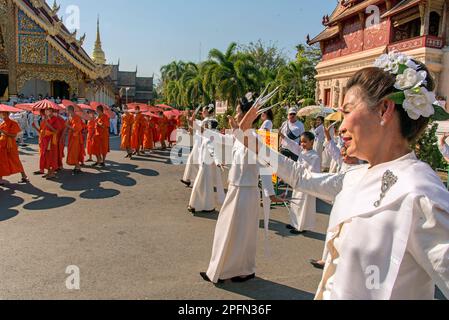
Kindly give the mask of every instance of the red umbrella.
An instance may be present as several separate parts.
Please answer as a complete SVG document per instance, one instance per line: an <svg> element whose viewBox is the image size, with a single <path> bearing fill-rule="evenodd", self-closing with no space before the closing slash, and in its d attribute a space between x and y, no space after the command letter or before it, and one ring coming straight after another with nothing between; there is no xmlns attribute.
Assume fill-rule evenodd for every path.
<svg viewBox="0 0 449 320"><path fill-rule="evenodd" d="M23 110L10 106L6 105L0 104L0 112L10 112L12 113L23 112Z"/></svg>
<svg viewBox="0 0 449 320"><path fill-rule="evenodd" d="M175 108L172 107L164 104L160 104L155 106L163 109L167 109L171 110Z"/></svg>
<svg viewBox="0 0 449 320"><path fill-rule="evenodd" d="M98 106L103 106L104 110L104 113L110 118L115 118L116 114L113 112L112 112L111 108L107 105L102 103L96 102L91 102L90 105L93 110L96 110Z"/></svg>
<svg viewBox="0 0 449 320"><path fill-rule="evenodd" d="M24 104L19 104L15 105L15 109L16 108L26 111L33 111L33 104L31 103L26 103Z"/></svg>
<svg viewBox="0 0 449 320"><path fill-rule="evenodd" d="M43 110L47 109L60 110L65 110L57 104L48 100L43 100L38 102L37 101L34 105L33 103L33 110Z"/></svg>
<svg viewBox="0 0 449 320"><path fill-rule="evenodd" d="M161 117L153 113L149 112L146 112L142 114L145 116L151 116L149 117L160 119Z"/></svg>
<svg viewBox="0 0 449 320"><path fill-rule="evenodd" d="M80 109L88 111L95 111L91 106L84 104L79 104L77 105L81 108Z"/></svg>
<svg viewBox="0 0 449 320"><path fill-rule="evenodd" d="M180 116L181 114L182 113L178 110L174 109L172 110L163 112L165 113L163 114L167 117L174 117L176 118Z"/></svg>

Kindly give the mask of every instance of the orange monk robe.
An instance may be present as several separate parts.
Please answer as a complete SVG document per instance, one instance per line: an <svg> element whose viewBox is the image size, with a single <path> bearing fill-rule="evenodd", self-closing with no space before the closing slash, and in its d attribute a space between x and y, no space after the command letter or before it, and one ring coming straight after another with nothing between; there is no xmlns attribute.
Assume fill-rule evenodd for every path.
<svg viewBox="0 0 449 320"><path fill-rule="evenodd" d="M154 143L159 142L160 138L159 121L158 119L154 118L150 121L152 122L154 127L153 130L153 139Z"/></svg>
<svg viewBox="0 0 449 320"><path fill-rule="evenodd" d="M71 166L77 166L84 163L84 158L85 154L84 149L84 140L82 132L84 127L83 121L78 115L74 115L68 122L70 126L71 130L69 130L68 143L68 147L67 164Z"/></svg>
<svg viewBox="0 0 449 320"><path fill-rule="evenodd" d="M151 120L146 119L145 122L145 127L143 143L144 149L150 150L154 148L153 135L153 124L151 121Z"/></svg>
<svg viewBox="0 0 449 320"><path fill-rule="evenodd" d="M24 172L22 164L19 158L19 153L15 138L9 137L5 135L1 134L0 137L0 177L10 176L11 175ZM3 120L5 121L0 124L0 130L8 134L12 135L16 135L21 132L20 126L17 122L8 118Z"/></svg>
<svg viewBox="0 0 449 320"><path fill-rule="evenodd" d="M40 125L38 129L33 123L33 127L38 131L39 137L39 153L40 157L39 166L40 171L43 173L45 169L44 161L45 153L45 148L43 145L43 140L45 133L46 129L44 121L42 120Z"/></svg>
<svg viewBox="0 0 449 320"><path fill-rule="evenodd" d="M58 115L56 116L57 120L57 130L58 128L57 138L59 142L58 147L58 167L61 168L63 167L64 150L65 146L65 141L63 136L65 129L65 120L60 116Z"/></svg>
<svg viewBox="0 0 449 320"><path fill-rule="evenodd" d="M109 117L105 114L101 115L95 121L95 133L92 146L92 151L94 155L99 156L106 156L109 151L109 135L110 121Z"/></svg>
<svg viewBox="0 0 449 320"><path fill-rule="evenodd" d="M162 116L164 117L159 120L160 142L162 142L161 143L166 141L167 140L168 128L168 120L166 116Z"/></svg>
<svg viewBox="0 0 449 320"><path fill-rule="evenodd" d="M143 146L144 130L144 123L145 119L143 115L139 113L135 115L132 132L131 143L131 145L132 149L136 150Z"/></svg>
<svg viewBox="0 0 449 320"><path fill-rule="evenodd" d="M177 121L173 117L168 120L167 133L167 139L170 143L172 142L176 142L176 139L174 140L171 139L173 131L175 131L177 128Z"/></svg>
<svg viewBox="0 0 449 320"><path fill-rule="evenodd" d="M121 149L123 150L127 150L132 148L131 141L133 125L134 121L134 117L132 114L128 113L123 115L122 120L121 133Z"/></svg>
<svg viewBox="0 0 449 320"><path fill-rule="evenodd" d="M44 153L43 156L43 168L49 170L55 170L59 169L58 162L60 155L59 151L58 130L59 121L55 115L49 119L47 119L47 123L49 126L45 126L42 139L42 149ZM50 126L57 131L51 131L49 127Z"/></svg>
<svg viewBox="0 0 449 320"><path fill-rule="evenodd" d="M96 120L94 119L90 120L89 119L87 126L87 143L86 145L87 149L87 153L90 157L91 156L93 155L92 148L95 132Z"/></svg>

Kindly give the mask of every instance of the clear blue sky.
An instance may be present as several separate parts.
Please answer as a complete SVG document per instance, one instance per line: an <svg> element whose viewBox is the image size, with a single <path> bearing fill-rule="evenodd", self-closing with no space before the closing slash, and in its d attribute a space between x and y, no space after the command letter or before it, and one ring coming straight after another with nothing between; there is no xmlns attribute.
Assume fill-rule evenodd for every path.
<svg viewBox="0 0 449 320"><path fill-rule="evenodd" d="M272 42L293 57L295 44L303 43L308 32L313 37L323 29L321 22L323 14L330 14L335 7L337 0L132 0L128 1L118 0L57 0L61 7L59 14L64 16L68 5L77 5L80 9L80 29L77 35L87 34L84 48L91 55L96 33L96 16L100 13L102 42L108 63L117 62L120 57L122 70L135 70L137 64L140 76L158 75L161 66L175 60L199 61L201 44L203 61L212 47L223 50L233 41L244 44L261 39L267 43ZM48 3L53 4L53 0L47 0Z"/></svg>

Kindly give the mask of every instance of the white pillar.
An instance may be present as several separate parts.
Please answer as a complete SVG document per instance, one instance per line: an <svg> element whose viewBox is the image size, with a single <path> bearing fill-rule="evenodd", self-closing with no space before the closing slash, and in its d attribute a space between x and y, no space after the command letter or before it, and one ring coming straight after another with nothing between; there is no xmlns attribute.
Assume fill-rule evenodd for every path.
<svg viewBox="0 0 449 320"><path fill-rule="evenodd" d="M443 68L440 75L439 87L438 94L446 98L447 101L449 98L449 86L447 85L449 82L449 46L447 46L443 48Z"/></svg>

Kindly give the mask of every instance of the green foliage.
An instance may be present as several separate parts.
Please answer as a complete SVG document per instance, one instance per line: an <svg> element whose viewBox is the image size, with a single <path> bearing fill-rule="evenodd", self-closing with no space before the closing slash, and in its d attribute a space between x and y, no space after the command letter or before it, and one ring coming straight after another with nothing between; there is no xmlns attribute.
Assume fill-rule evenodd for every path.
<svg viewBox="0 0 449 320"><path fill-rule="evenodd" d="M418 141L414 148L419 159L429 164L434 170L439 169L446 168L447 165L444 159L439 150L438 145L438 139L436 134L438 127L438 123L432 123L426 131Z"/></svg>
<svg viewBox="0 0 449 320"><path fill-rule="evenodd" d="M302 105L303 107L312 106L316 104L316 103L315 99L310 98L306 98L305 100L304 98L304 101Z"/></svg>
<svg viewBox="0 0 449 320"><path fill-rule="evenodd" d="M212 49L209 54L208 60L199 64L181 61L175 61L161 68L161 80L156 89L159 102L166 103L175 107L187 106L194 109L199 105L205 105L219 100L227 101L230 108L230 113L234 111L238 100L248 92L260 93L268 85L271 90L279 86L280 90L270 103L272 104L281 103L281 107L275 109L274 127L278 128L286 119L286 105L299 105L299 101L305 99L308 104L315 104L314 98L316 82L315 78L316 74L315 67L321 56L319 48L302 45L298 45L295 59L289 61L285 56L284 52L271 43L267 45L260 41L243 46L239 46L235 43L231 43L226 51L222 52L216 49ZM222 118L221 122L227 126L227 118Z"/></svg>

